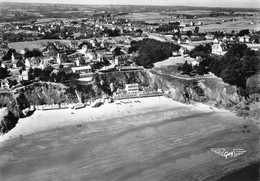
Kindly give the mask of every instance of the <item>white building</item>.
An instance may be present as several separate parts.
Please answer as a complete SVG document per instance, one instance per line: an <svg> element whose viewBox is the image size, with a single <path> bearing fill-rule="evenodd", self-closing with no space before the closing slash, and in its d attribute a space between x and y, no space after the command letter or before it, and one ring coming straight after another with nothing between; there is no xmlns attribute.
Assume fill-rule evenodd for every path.
<svg viewBox="0 0 260 181"><path fill-rule="evenodd" d="M218 44L219 42L219 41L216 37L213 41L214 44Z"/></svg>
<svg viewBox="0 0 260 181"><path fill-rule="evenodd" d="M208 40L213 40L214 39L214 35L208 34L204 37Z"/></svg>
<svg viewBox="0 0 260 181"><path fill-rule="evenodd" d="M62 64L62 61L59 53L58 52L56 59L56 60L58 64Z"/></svg>
<svg viewBox="0 0 260 181"><path fill-rule="evenodd" d="M75 67L73 67L71 68L73 73L83 74L87 74L92 73L92 69L91 66L87 65L89 66Z"/></svg>
<svg viewBox="0 0 260 181"><path fill-rule="evenodd" d="M226 47L224 43L220 43L218 44L213 44L212 49L212 54L220 55L224 55L226 52Z"/></svg>
<svg viewBox="0 0 260 181"><path fill-rule="evenodd" d="M139 90L139 86L136 82L135 84L125 84L125 90L128 92L138 92Z"/></svg>
<svg viewBox="0 0 260 181"><path fill-rule="evenodd" d="M10 85L8 80L6 79L2 79L4 80L0 80L0 85L1 89L9 89Z"/></svg>
<svg viewBox="0 0 260 181"><path fill-rule="evenodd" d="M25 80L29 80L28 73L27 71L22 71L22 74L18 76L19 81Z"/></svg>
<svg viewBox="0 0 260 181"><path fill-rule="evenodd" d="M250 37L245 35L246 36L243 36L239 37L239 42L249 43L248 42L250 41Z"/></svg>

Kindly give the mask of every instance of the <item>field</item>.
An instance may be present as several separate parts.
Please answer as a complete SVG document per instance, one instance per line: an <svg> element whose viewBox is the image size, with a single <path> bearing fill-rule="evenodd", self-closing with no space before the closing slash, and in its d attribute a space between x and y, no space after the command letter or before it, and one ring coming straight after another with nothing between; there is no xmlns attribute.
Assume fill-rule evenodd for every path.
<svg viewBox="0 0 260 181"><path fill-rule="evenodd" d="M240 17L234 17L237 20L233 22L231 21L225 22L221 24L216 24L216 23L221 21L222 20L230 20L233 18L232 17L222 17L210 18L212 17L193 19L175 19L174 16L162 15L160 13L152 12L146 12L144 13L135 13L127 15L121 17L137 20L149 22L160 23L168 23L168 21L173 21L178 20L186 24L188 24L192 21L194 21L196 25L199 21L203 22L203 25L199 26L201 32L202 31L227 31L229 32L233 30L238 31L244 29L260 30L260 16ZM250 21L254 21L257 23L253 25L249 25ZM202 11L195 11L194 14L204 13ZM187 28L193 29L196 27L189 27ZM190 11L186 13L192 13L192 11ZM184 13L186 12L182 12L180 13Z"/></svg>
<svg viewBox="0 0 260 181"><path fill-rule="evenodd" d="M53 42L58 41L62 43L63 44L69 45L69 44L71 40L64 40L50 39L45 39L47 40L30 41L18 42L14 42L8 43L8 46L11 48L17 49L15 50L18 51L18 52L25 48L31 49L35 48L38 49L42 48L42 45L48 42Z"/></svg>
<svg viewBox="0 0 260 181"><path fill-rule="evenodd" d="M34 23L37 24L44 24L57 22L62 21L66 21L70 19L64 18L41 18L37 19L38 20Z"/></svg>

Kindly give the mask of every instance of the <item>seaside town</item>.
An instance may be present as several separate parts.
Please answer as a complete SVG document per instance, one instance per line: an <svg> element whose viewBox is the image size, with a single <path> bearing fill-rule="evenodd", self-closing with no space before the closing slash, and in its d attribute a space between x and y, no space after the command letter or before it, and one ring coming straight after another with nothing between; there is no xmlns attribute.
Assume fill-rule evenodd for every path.
<svg viewBox="0 0 260 181"><path fill-rule="evenodd" d="M259 164L259 159L260 100L260 16L258 8L219 8L183 6L165 6L83 5L49 4L2 2L0 9L0 145L0 150L3 154L0 159L0 179L7 180L89 180L93 179L124 180L205 180L218 180L235 171L245 169L252 177L240 176L245 181L258 180L259 174L253 173ZM238 147L244 152L238 157L242 160L235 160L231 163L221 162L219 152L211 157L212 148L223 148L229 151ZM9 173L11 169L18 168L12 158L23 163L28 161L28 168L21 169L21 173ZM11 144L17 144L17 152L7 152ZM22 144L27 145L29 156L22 150ZM56 169L52 172L47 167L47 161L51 163L51 168ZM224 158L235 159L233 153ZM51 137L44 140L45 134ZM35 170L30 166L35 164ZM83 144L90 145L89 149ZM70 155L72 160L67 160ZM119 166L123 168L121 173ZM152 165L150 170L148 164Z"/></svg>
<svg viewBox="0 0 260 181"><path fill-rule="evenodd" d="M184 62L188 60L194 66L199 64L203 59L199 54L194 58L190 57L188 52L201 43L211 45L211 53L215 55L224 55L232 44L247 44L253 51L259 51L260 34L254 30L244 29L239 31L233 30L231 32L221 31L208 31L200 32L200 26L203 25L203 21L193 21L187 22L179 21L177 17L169 22L157 23L133 20L125 18L119 18L114 14L103 11L88 18L80 18L64 21L56 19L54 22L44 23L35 23L36 19L29 21L24 21L9 23L1 27L1 49L0 53L1 59L1 86L1 91L12 91L16 94L23 86L44 80L48 77L50 82L64 82L71 78L80 81L91 83L95 74L103 74L109 72L142 70L148 68L135 61L137 54L133 49L135 43L147 39L151 39L162 42L167 42L176 46L171 55L173 57L178 57ZM16 49L12 47L12 43L17 41L22 42L28 42L30 48L18 45ZM235 17L228 20L222 20L216 23L224 23L227 21L235 22ZM248 25L260 24L260 22L248 21ZM35 46L33 46L36 40L46 40ZM126 92L138 92L138 87L133 91L128 90L126 85ZM121 96L115 95L117 99ZM132 86L137 86L135 82ZM129 97L134 96L130 93ZM44 74L44 77L39 74ZM257 16L257 14L252 15Z"/></svg>

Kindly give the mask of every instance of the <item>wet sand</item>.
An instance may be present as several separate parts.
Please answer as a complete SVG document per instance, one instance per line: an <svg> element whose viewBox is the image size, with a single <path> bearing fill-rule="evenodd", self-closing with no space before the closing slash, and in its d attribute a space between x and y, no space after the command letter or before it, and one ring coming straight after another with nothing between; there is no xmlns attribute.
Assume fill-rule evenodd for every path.
<svg viewBox="0 0 260 181"><path fill-rule="evenodd" d="M252 123L237 117L231 112L210 107L202 104L186 105L162 97L160 98L148 98L140 99L141 103L131 103L123 105L110 105L95 109L89 108L74 111L75 118L69 116L71 112L60 111L52 111L48 114L40 112L25 120L25 127L22 126L23 122L2 139L0 144L0 176L1 180L84 180L107 181L113 180L117 181L128 180L138 181L197 180L217 180L235 171L257 162L260 158L259 151L259 130ZM212 152L209 148L223 148L230 150L234 148L244 148L247 152L235 158L226 159ZM47 125L53 121L53 125L40 129L35 129L34 124L43 124L44 120ZM70 123L63 123L62 117ZM113 112L109 111L107 107L112 107ZM52 119L46 120L50 115ZM32 130L27 126L31 124ZM22 138L18 135L22 133Z"/></svg>

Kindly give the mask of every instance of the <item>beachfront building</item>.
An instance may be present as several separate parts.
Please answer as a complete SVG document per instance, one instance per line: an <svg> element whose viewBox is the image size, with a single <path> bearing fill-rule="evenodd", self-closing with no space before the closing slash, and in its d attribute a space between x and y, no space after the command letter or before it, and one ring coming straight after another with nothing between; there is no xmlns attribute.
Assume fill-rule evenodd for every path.
<svg viewBox="0 0 260 181"><path fill-rule="evenodd" d="M125 84L125 90L128 92L138 92L139 90L139 86L136 82L135 84Z"/></svg>
<svg viewBox="0 0 260 181"><path fill-rule="evenodd" d="M91 66L87 65L89 66L74 67L71 68L73 73L76 73L82 75L92 73L92 69Z"/></svg>

